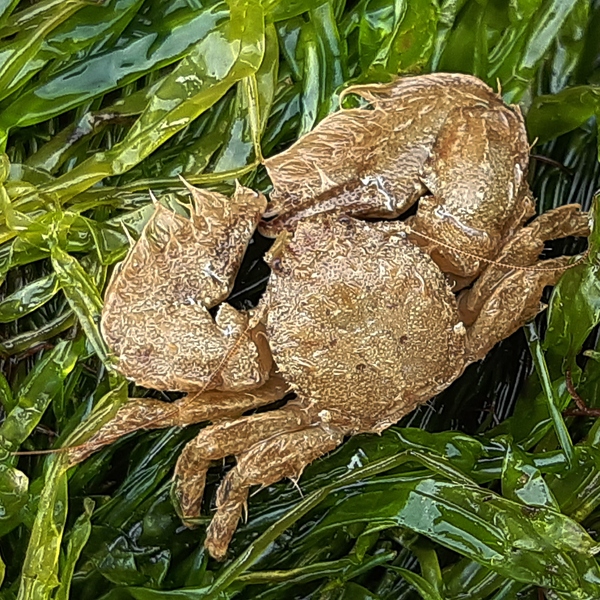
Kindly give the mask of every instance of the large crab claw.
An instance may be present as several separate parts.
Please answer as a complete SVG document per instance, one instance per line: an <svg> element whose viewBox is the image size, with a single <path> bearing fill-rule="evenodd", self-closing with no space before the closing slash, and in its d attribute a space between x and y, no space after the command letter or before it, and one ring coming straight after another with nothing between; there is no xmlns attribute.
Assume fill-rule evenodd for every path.
<svg viewBox="0 0 600 600"><path fill-rule="evenodd" d="M193 201L189 219L158 204L140 238L114 273L106 294L102 322L102 333L115 355L118 370L140 385L161 390L197 391L210 389L233 390L253 388L265 381L271 367L270 353L260 351L259 324L251 322L248 314L236 310L226 302L220 305L214 318L209 311L228 297L247 246L266 205L265 197L239 185L232 198L189 186Z"/></svg>

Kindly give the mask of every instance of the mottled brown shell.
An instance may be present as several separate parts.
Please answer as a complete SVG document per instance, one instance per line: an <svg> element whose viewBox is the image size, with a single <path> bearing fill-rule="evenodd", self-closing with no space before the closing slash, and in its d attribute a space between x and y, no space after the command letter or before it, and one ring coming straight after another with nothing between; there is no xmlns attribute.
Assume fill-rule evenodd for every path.
<svg viewBox="0 0 600 600"><path fill-rule="evenodd" d="M292 239L277 244L270 261L273 271L266 300L268 304L267 331L275 361L279 369L301 398L327 421L356 432L383 429L446 386L463 369L465 329L459 322L455 298L441 272L427 254L407 240L403 223L367 223L344 216L327 215L299 223Z"/></svg>

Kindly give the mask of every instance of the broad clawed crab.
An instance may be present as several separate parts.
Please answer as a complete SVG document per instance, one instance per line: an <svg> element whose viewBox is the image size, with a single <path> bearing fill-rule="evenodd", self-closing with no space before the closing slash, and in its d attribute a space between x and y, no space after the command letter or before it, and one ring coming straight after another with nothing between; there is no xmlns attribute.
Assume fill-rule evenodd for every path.
<svg viewBox="0 0 600 600"><path fill-rule="evenodd" d="M559 237L588 235L588 217L574 204L550 211L525 225L535 211L526 179L529 147L519 108L506 106L498 95L476 78L463 75L439 74L397 80L392 84L357 86L346 91L366 98L368 107L336 112L289 149L265 162L275 189L268 209L264 196L239 185L232 198L190 187L193 203L189 220L159 205L139 240L114 274L107 291L101 329L124 375L147 387L188 392L186 397L171 404L149 399L133 399L85 446L71 451L74 462L124 434L135 430L214 421L183 449L175 470L175 494L184 521L192 521L200 512L206 473L212 461L233 455L238 459L221 484L205 544L212 556L222 559L246 504L250 487L299 478L305 466L342 443L345 436L363 432L380 432L448 386L462 371L539 312L543 287L554 284L570 259L563 257L537 262L545 241ZM273 271L265 294L256 309L241 312L226 303L247 245L259 223L263 233L277 237L266 258ZM245 412L280 400L291 391L296 396L279 409L243 416ZM393 220L418 201L416 213L404 221Z"/></svg>

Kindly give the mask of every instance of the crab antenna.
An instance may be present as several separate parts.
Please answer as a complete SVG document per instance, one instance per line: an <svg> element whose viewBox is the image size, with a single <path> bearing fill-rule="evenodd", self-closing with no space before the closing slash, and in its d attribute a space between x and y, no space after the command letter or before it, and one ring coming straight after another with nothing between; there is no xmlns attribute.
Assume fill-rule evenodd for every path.
<svg viewBox="0 0 600 600"><path fill-rule="evenodd" d="M582 263L588 256L589 252L589 248L574 262L568 265L557 267L543 267L521 266L485 258L474 253L453 246L429 236L416 230L407 225L408 232L424 239L430 242L485 263L499 267L514 270L536 272L547 272L566 271Z"/></svg>

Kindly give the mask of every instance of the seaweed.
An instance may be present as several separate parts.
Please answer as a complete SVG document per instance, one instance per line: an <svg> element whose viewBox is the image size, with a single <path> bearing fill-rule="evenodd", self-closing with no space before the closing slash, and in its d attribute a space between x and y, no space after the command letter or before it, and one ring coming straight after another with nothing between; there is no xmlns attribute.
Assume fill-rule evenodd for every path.
<svg viewBox="0 0 600 600"><path fill-rule="evenodd" d="M598 117L600 112L600 3L596 0L246 0L105 0L101 2L4 0L0 2L0 135L3 152L0 174L0 600L257 599L495 600L553 598L580 600L600 597L598 529L600 525L600 421L567 411L575 389L590 409L600 409L600 226ZM72 468L60 448L82 444L131 397L159 394L133 386L115 373L98 327L105 281L152 213L151 189L177 210L186 194L177 176L211 189L230 191L238 180L268 193L269 182L260 160L284 149L336 109L347 85L435 71L474 73L523 109L532 145L530 180L540 211L575 201L594 214L594 227L585 259L565 274L546 299L549 308L533 323L503 342L439 396L379 436L360 434L305 470L298 488L283 481L251 496L248 521L238 528L227 562L214 562L201 546L217 481L229 465L215 466L209 475L204 515L195 531L182 527L169 497L169 482L179 451L200 427L135 433ZM243 308L257 303L269 273L260 258L269 243L257 235L243 264L230 301ZM567 239L549 246L547 255L583 252L582 240Z"/></svg>

